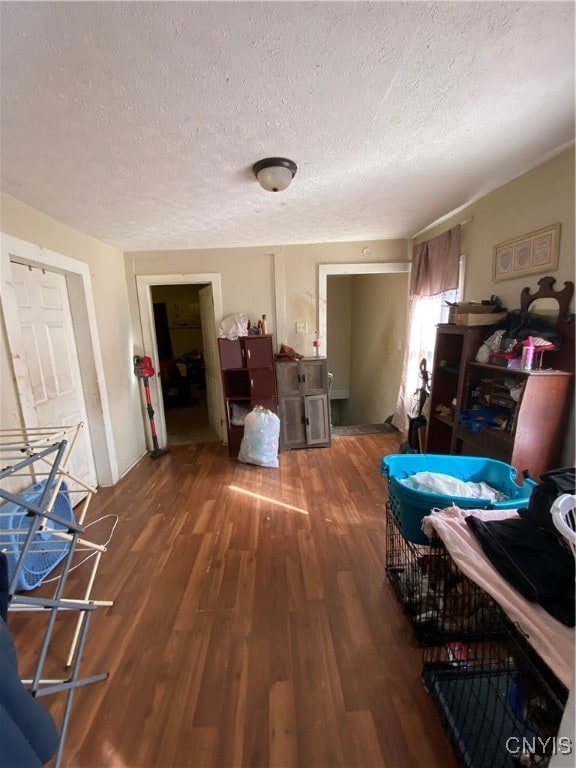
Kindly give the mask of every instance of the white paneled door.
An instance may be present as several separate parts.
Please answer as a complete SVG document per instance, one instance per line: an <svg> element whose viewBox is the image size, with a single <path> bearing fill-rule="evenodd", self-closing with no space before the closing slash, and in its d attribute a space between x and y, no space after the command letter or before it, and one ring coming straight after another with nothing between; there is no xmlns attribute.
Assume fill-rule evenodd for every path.
<svg viewBox="0 0 576 768"><path fill-rule="evenodd" d="M66 282L64 275L11 262L12 282L16 299L21 332L21 342L29 377L32 398L40 427L57 427L83 424L68 464L70 471L90 485L97 485L96 473L90 437Z"/></svg>

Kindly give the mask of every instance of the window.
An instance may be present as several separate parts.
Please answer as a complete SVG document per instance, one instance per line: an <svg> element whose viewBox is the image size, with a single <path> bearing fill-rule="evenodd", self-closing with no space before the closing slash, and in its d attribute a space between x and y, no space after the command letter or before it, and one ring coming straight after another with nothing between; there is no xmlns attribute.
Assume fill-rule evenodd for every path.
<svg viewBox="0 0 576 768"><path fill-rule="evenodd" d="M459 265L459 288L431 296L412 295L409 299L407 340L404 359L402 379L396 407L391 423L404 433L408 430L408 417L417 416L414 412L415 395L422 384L420 373L421 360L426 359L426 368L430 371L432 367L437 324L447 322L449 310L448 302L453 303L460 300L463 292L465 265L465 257L461 255Z"/></svg>

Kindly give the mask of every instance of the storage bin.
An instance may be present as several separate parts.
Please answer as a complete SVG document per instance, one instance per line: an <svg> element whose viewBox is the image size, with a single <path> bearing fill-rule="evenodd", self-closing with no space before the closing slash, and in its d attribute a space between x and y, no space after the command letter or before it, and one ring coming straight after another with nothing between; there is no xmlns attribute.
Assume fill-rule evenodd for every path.
<svg viewBox="0 0 576 768"><path fill-rule="evenodd" d="M426 544L430 542L421 530L421 520L435 508L443 508L455 505L464 509L514 509L527 507L533 489L537 484L530 479L525 479L520 486L515 482L516 468L504 462L481 457L471 457L436 454L393 454L382 457L381 473L387 477L389 498L393 515L403 535L410 541L417 544ZM507 499L496 502L490 499L479 497L454 497L417 490L404 485L401 480L420 472L426 472L445 474L466 482L484 482L507 496Z"/></svg>

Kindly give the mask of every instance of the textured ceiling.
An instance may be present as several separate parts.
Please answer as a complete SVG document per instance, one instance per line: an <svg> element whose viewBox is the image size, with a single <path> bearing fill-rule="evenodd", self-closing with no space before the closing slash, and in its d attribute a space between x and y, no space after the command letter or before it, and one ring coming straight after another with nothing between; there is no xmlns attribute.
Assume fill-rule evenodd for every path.
<svg viewBox="0 0 576 768"><path fill-rule="evenodd" d="M485 2L3 2L1 6L1 169L3 190L60 221L125 250L240 246L409 237L439 218L525 172L572 144L574 137L574 2ZM251 172L253 162L270 155L290 157L299 165L289 190L276 194L262 191Z"/></svg>

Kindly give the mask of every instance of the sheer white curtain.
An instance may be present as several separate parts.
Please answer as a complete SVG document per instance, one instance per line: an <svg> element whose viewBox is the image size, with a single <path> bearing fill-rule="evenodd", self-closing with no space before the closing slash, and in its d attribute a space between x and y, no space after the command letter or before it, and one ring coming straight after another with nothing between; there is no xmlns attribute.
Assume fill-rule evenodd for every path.
<svg viewBox="0 0 576 768"><path fill-rule="evenodd" d="M427 370L431 370L436 336L436 324L447 321L448 306L445 302L458 300L458 288L462 283L463 264L460 258L460 224L434 238L415 245L413 251L408 317L408 325L402 378L397 403L391 423L404 433L408 431L408 417L418 415L411 411L416 391L422 384L419 370L421 361L425 358Z"/></svg>
<svg viewBox="0 0 576 768"><path fill-rule="evenodd" d="M409 299L407 339L405 349L402 378L397 402L392 422L395 427L404 433L408 431L408 416L413 416L412 410L415 392L422 384L419 368L422 359L426 359L426 367L430 371L432 367L433 356L436 334L436 325L441 322L446 322L448 318L448 309L447 301L453 302L458 300L458 288L432 296L411 295Z"/></svg>

